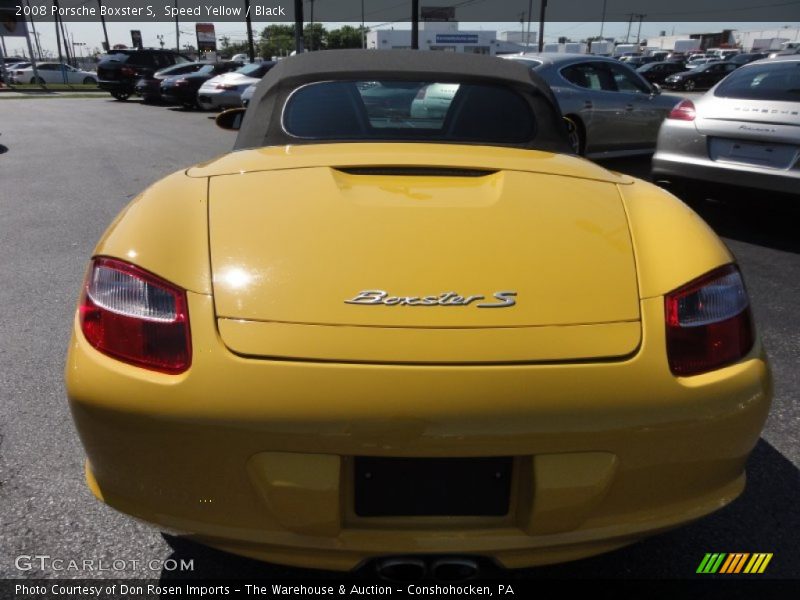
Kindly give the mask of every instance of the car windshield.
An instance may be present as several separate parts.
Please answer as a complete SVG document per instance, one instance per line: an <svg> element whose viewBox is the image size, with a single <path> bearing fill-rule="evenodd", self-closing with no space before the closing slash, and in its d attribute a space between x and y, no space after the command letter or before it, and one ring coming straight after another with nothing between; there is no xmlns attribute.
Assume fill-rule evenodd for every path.
<svg viewBox="0 0 800 600"><path fill-rule="evenodd" d="M495 144L519 144L532 140L536 132L535 117L530 103L510 87L499 85L425 81L416 82L383 80L379 81L332 81L309 84L297 89L287 100L283 113L283 128L289 135L305 139L326 140L364 140L444 141Z"/></svg>
<svg viewBox="0 0 800 600"><path fill-rule="evenodd" d="M100 62L109 60L112 61L119 62L123 63L127 61L129 57L129 54L121 52L114 52L105 54L100 57Z"/></svg>
<svg viewBox="0 0 800 600"><path fill-rule="evenodd" d="M263 74L263 65L259 63L252 63L244 66L234 71L250 77L261 77Z"/></svg>
<svg viewBox="0 0 800 600"><path fill-rule="evenodd" d="M204 65L198 69L195 73L201 75L211 74L215 72L219 72L223 70L218 68L215 65L209 64L208 65Z"/></svg>
<svg viewBox="0 0 800 600"><path fill-rule="evenodd" d="M725 79L714 92L714 96L729 98L796 102L800 101L800 61L791 61L742 67L734 72Z"/></svg>

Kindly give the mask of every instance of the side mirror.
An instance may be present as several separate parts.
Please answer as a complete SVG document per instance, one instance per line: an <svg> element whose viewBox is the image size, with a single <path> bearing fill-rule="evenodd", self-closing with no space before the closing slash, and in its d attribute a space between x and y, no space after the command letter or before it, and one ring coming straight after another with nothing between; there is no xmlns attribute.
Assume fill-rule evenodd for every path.
<svg viewBox="0 0 800 600"><path fill-rule="evenodd" d="M231 131L239 131L246 109L242 108L233 108L222 112L216 117L215 122L217 126L223 129Z"/></svg>
<svg viewBox="0 0 800 600"><path fill-rule="evenodd" d="M662 89L660 85L656 83L653 83L652 86L653 91L653 95L659 95L662 93Z"/></svg>

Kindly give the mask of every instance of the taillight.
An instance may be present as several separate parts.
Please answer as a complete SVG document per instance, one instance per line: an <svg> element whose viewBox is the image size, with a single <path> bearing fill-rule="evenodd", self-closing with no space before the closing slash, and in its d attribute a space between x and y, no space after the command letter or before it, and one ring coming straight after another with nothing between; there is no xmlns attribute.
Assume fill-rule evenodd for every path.
<svg viewBox="0 0 800 600"><path fill-rule="evenodd" d="M120 68L120 72L122 76L128 77L132 77L137 75L137 73L136 69L126 66L124 66Z"/></svg>
<svg viewBox="0 0 800 600"><path fill-rule="evenodd" d="M685 99L679 103L668 113L667 118L669 119L689 121L694 121L696 117L696 113L695 106L691 100Z"/></svg>
<svg viewBox="0 0 800 600"><path fill-rule="evenodd" d="M728 265L714 270L665 296L666 338L668 361L672 373L679 376L694 375L709 371L734 363L749 352L754 342L754 333L748 297L738 268L734 265Z"/></svg>
<svg viewBox="0 0 800 600"><path fill-rule="evenodd" d="M191 359L191 342L186 295L185 291L133 265L110 258L93 259L84 287L79 308L81 329L88 342L98 350L119 360L142 367L171 374L181 373L190 367Z"/></svg>
<svg viewBox="0 0 800 600"><path fill-rule="evenodd" d="M224 90L236 90L238 86L233 84L217 84L215 89Z"/></svg>

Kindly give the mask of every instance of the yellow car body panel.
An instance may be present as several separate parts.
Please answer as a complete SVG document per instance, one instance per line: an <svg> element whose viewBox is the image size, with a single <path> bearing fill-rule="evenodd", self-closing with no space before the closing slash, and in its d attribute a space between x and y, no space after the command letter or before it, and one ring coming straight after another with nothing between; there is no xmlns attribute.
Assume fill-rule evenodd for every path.
<svg viewBox="0 0 800 600"><path fill-rule="evenodd" d="M128 249L137 250L136 264L186 288L191 323L192 367L177 376L142 369L96 351L83 335L77 315L66 364L66 386L73 416L89 459L85 477L95 496L121 511L246 556L301 566L349 570L374 556L465 553L491 557L509 568L569 560L614 548L711 513L733 500L743 489L745 460L758 440L772 399L770 372L758 339L748 354L732 365L692 377L674 377L666 361L664 293L732 260L725 247L681 203L646 184L615 175L580 159L525 150L398 144L311 145L234 153L154 185L114 223L95 253L132 261ZM352 509L356 457L513 457L511 504L507 516L361 517ZM480 223L502 223L513 228L515 218L532 221L530 238L515 247L523 252L537 239L561 250L549 255L562 268L548 277L570 277L572 267L591 278L592 269L619 274L619 289L597 290L597 310L592 312L592 298L559 297L564 315L547 292L576 289L543 280L539 291L524 287L543 307L521 304L518 311L467 306L357 306L365 314L361 323L348 316L345 289L351 295L376 284L358 280L353 271L380 273L376 254L393 257L385 271L420 289L396 291L399 295L447 292L451 284L429 275L450 269L459 294L488 294L510 277L515 286L532 286L537 274L514 253L494 255L502 234ZM372 219L391 215L389 222L429 235L434 231L422 216L448 210L459 202L458 195L442 190L442 199L432 197L441 179L381 177L363 184L329 166L437 164L477 169L480 166L502 172L453 184L485 215L468 225L441 229L451 252L465 246L472 263L426 255L418 249L428 242L411 236L409 254L419 280L394 247L382 247L377 235L364 247L364 265L354 265L357 247L344 239L352 222L363 228ZM300 269L315 258L323 264L308 265L319 286L311 289L307 275L272 267L258 255L258 236L246 228L250 220L292 250L272 247L274 262L284 260ZM556 232L537 225L537 216L521 203L524 181L532 184L530 197L542 192L540 223L559 223L563 238L583 249L583 266ZM220 279L215 264L241 267L244 289L252 280L280 276L274 287L250 287L253 296L234 287L237 278ZM313 192L341 190L339 207L326 207L319 198L324 221L313 214ZM299 301L296 318L284 304L300 293L318 294L319 307ZM300 198L272 199L293 194L285 185L316 185ZM548 199L563 190L582 190L581 197L564 197L564 207ZM687 249L661 229L683 227ZM271 306L267 289L283 295L282 305ZM277 226L256 200L263 194ZM485 259L473 248L487 239Z"/></svg>
<svg viewBox="0 0 800 600"><path fill-rule="evenodd" d="M552 174L557 173L566 176L622 184L633 184L633 178L609 171L593 163L565 155L495 146L423 143L338 143L264 147L230 153L198 165L187 170L188 176L200 178L265 171L319 167L398 166L412 166L462 168L517 171Z"/></svg>

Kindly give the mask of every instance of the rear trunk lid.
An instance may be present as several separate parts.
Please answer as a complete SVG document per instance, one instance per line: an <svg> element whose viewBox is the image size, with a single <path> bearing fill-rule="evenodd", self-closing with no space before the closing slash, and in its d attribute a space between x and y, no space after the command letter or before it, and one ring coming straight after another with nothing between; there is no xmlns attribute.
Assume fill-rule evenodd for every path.
<svg viewBox="0 0 800 600"><path fill-rule="evenodd" d="M284 358L370 362L485 363L583 359L629 355L640 343L639 305L634 260L626 218L616 185L626 180L582 160L528 151L474 148L469 153L451 146L413 145L353 144L312 146L237 152L239 170L226 176L225 160L192 170L193 175L217 174L210 181L210 243L215 302L221 336L230 349L241 354Z"/></svg>
<svg viewBox="0 0 800 600"><path fill-rule="evenodd" d="M781 169L790 169L800 160L800 102L709 97L698 105L695 125L698 131L708 137L709 157L713 160Z"/></svg>

